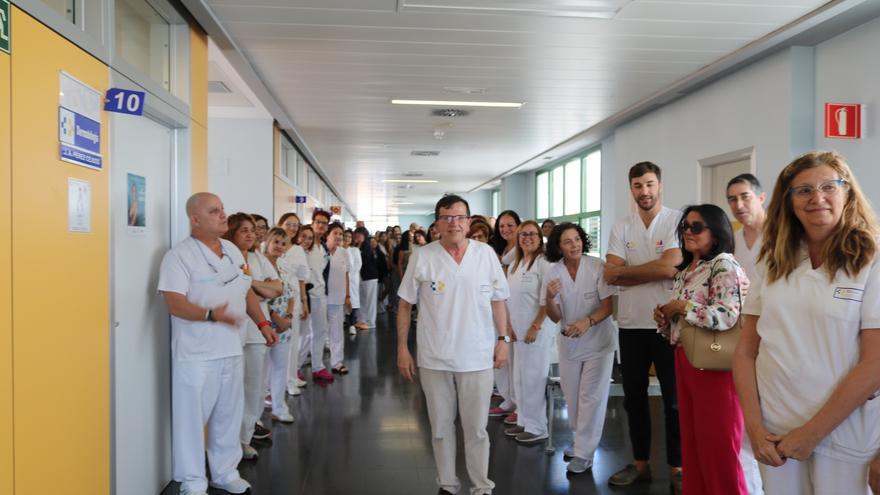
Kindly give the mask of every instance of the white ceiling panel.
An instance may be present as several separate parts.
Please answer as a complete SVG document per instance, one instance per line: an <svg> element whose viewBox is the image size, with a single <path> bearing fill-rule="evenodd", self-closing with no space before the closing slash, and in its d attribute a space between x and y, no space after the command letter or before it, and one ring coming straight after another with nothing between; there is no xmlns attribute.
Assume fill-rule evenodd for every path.
<svg viewBox="0 0 880 495"><path fill-rule="evenodd" d="M393 212L422 213L429 210L441 193L472 188L692 74L702 68L823 5L822 0L300 0L207 0L209 5L282 107L343 198L361 218ZM432 117L430 107L404 107L389 104L391 99L467 100L525 102L521 109L470 108L470 115L459 118ZM403 187L381 182L414 170L441 182ZM597 8L614 12L611 19L589 18ZM411 156L413 150L440 151L437 157ZM416 204L392 206L393 201Z"/></svg>

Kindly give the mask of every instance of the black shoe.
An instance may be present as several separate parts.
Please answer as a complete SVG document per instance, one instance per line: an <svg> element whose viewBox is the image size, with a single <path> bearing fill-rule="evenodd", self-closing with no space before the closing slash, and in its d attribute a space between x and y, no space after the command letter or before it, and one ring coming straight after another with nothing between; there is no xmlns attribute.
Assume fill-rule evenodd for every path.
<svg viewBox="0 0 880 495"><path fill-rule="evenodd" d="M252 438L258 440L263 440L269 438L271 435L271 430L268 429L258 424L255 424L255 430L253 434Z"/></svg>
<svg viewBox="0 0 880 495"><path fill-rule="evenodd" d="M454 495L450 492L442 489L439 489L438 494L439 495Z"/></svg>

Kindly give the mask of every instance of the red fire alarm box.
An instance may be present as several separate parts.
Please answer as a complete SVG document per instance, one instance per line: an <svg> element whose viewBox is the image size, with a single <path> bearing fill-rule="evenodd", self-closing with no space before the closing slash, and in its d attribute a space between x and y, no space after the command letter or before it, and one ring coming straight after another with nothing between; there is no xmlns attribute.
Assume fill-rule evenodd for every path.
<svg viewBox="0 0 880 495"><path fill-rule="evenodd" d="M826 103L825 108L825 137L830 138L853 139L861 139L861 104L848 104Z"/></svg>

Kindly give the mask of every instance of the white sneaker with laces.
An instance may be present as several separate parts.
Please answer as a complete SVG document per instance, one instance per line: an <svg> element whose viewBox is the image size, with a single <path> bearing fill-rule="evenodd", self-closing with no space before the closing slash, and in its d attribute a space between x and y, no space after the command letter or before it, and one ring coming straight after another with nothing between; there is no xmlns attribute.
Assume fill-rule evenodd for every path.
<svg viewBox="0 0 880 495"><path fill-rule="evenodd" d="M294 421L294 417L288 412L289 413L273 414L271 416L273 420L278 421L284 423L293 423Z"/></svg>
<svg viewBox="0 0 880 495"><path fill-rule="evenodd" d="M227 492L234 495L243 494L249 490L251 486L248 482L239 477L238 478L226 483L219 483L211 482L210 486Z"/></svg>

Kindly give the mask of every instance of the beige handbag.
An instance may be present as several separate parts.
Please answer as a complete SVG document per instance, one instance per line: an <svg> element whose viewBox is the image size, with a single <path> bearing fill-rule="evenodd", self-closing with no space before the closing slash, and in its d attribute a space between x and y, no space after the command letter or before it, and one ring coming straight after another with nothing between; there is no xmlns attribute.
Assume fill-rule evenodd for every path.
<svg viewBox="0 0 880 495"><path fill-rule="evenodd" d="M712 330L692 325L682 320L680 331L680 342L688 360L693 367L703 370L728 371L732 369L734 352L742 331L742 313L734 325L729 330L721 331ZM738 292L740 304L740 311L742 311L742 296L741 288ZM711 276L708 283L711 287Z"/></svg>

